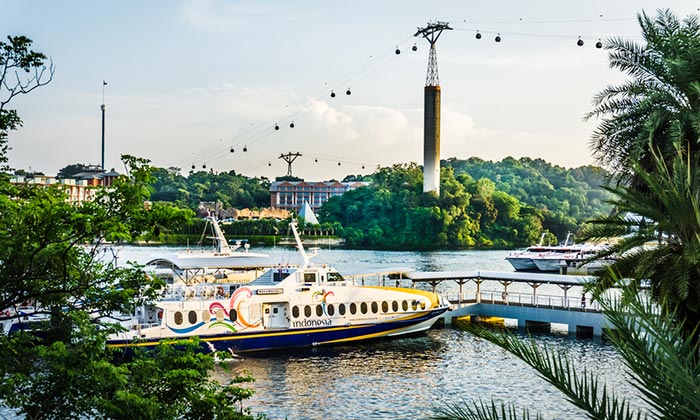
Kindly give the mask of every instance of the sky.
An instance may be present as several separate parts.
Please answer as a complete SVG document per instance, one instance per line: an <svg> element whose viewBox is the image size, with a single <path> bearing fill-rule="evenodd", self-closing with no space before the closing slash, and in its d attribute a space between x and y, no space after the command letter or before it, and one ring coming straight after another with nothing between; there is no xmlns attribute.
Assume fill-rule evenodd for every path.
<svg viewBox="0 0 700 420"><path fill-rule="evenodd" d="M619 36L641 42L636 14L669 8L681 17L700 12L696 1L533 1L503 0L496 2L453 0L416 1L238 0L104 1L0 0L0 35L24 35L33 40L32 48L49 56L56 69L50 84L12 100L9 107L18 111L24 126L10 134L9 166L54 175L67 164L101 164L101 104L105 104L105 168L125 172L119 156L126 154L149 159L154 166L180 168L184 176L191 170L235 171L246 176L271 178L286 175L288 167L281 154L300 153L292 165L293 175L312 181L340 179L349 174L371 174L377 167L410 162L422 164L423 101L429 46L425 39L414 36L418 29L439 19L454 29L443 33L436 44L441 94L441 157L464 159L474 156L487 160L524 157L539 158L567 168L595 164L590 139L597 122L583 118L592 108L592 97L607 86L622 83L627 76L608 67L607 52L594 46L597 41ZM576 46L580 36L585 46Z"/></svg>

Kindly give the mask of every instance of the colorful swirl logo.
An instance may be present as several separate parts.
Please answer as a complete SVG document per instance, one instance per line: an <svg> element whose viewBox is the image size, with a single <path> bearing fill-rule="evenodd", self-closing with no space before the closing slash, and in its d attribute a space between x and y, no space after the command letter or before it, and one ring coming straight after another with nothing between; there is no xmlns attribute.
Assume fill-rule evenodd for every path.
<svg viewBox="0 0 700 420"><path fill-rule="evenodd" d="M312 301L314 301L321 304L324 316L330 316L327 312L327 300L328 296L334 296L334 292L330 291L326 293L324 289L320 291L314 292L311 296Z"/></svg>

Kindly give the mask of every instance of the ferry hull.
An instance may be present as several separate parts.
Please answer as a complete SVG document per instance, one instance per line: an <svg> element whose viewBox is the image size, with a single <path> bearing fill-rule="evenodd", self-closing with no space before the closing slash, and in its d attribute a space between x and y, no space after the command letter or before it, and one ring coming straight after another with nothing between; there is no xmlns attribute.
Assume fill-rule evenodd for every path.
<svg viewBox="0 0 700 420"><path fill-rule="evenodd" d="M416 333L429 329L448 308L444 307L415 314L401 319L373 324L363 324L344 326L335 326L316 328L267 330L252 332L245 332L207 336L200 336L203 352L222 351L228 351L236 353L291 348L299 348L333 344ZM111 340L108 345L115 348L154 347L158 345L160 341L149 341L139 342L123 340ZM175 337L174 339L186 339L189 337Z"/></svg>
<svg viewBox="0 0 700 420"><path fill-rule="evenodd" d="M530 257L519 257L516 256L512 257L506 257L506 259L513 267L517 271L535 271L538 269L536 265Z"/></svg>

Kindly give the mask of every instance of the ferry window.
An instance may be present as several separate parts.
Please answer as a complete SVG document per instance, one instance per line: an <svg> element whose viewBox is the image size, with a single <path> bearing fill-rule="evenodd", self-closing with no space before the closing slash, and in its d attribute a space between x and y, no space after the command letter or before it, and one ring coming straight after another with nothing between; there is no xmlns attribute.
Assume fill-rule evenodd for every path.
<svg viewBox="0 0 700 420"><path fill-rule="evenodd" d="M389 307L388 302L384 301L382 303L382 312L385 313L389 311Z"/></svg>
<svg viewBox="0 0 700 420"><path fill-rule="evenodd" d="M320 317L323 315L323 310L322 305L316 305L316 314L319 318Z"/></svg>
<svg viewBox="0 0 700 420"><path fill-rule="evenodd" d="M202 310L201 314L202 316L202 320L206 323L208 323L210 320L210 315L208 310Z"/></svg>
<svg viewBox="0 0 700 420"><path fill-rule="evenodd" d="M304 283L316 283L316 273L304 273Z"/></svg>
<svg viewBox="0 0 700 420"><path fill-rule="evenodd" d="M366 314L368 310L367 304L366 302L362 302L360 306L360 309L362 314Z"/></svg>
<svg viewBox="0 0 700 420"><path fill-rule="evenodd" d="M408 311L409 305L407 300L403 300L402 303L402 310L404 311Z"/></svg>
<svg viewBox="0 0 700 420"><path fill-rule="evenodd" d="M376 314L378 311L379 307L377 302L372 302L371 305L372 312Z"/></svg>
<svg viewBox="0 0 700 420"><path fill-rule="evenodd" d="M292 315L294 318L298 318L300 316L300 312L299 307L295 305L292 309Z"/></svg>
<svg viewBox="0 0 700 420"><path fill-rule="evenodd" d="M341 303L338 307L338 311L341 316L345 315L346 311L346 307L345 304Z"/></svg>
<svg viewBox="0 0 700 420"><path fill-rule="evenodd" d="M194 324L197 323L197 315L196 311L189 311L188 316L188 320L190 324Z"/></svg>
<svg viewBox="0 0 700 420"><path fill-rule="evenodd" d="M307 304L304 308L304 313L307 318L310 317L311 317L312 311L310 306L308 305Z"/></svg>
<svg viewBox="0 0 700 420"><path fill-rule="evenodd" d="M221 309L217 309L215 315L217 322L223 322L225 318L224 311Z"/></svg>
<svg viewBox="0 0 700 420"><path fill-rule="evenodd" d="M393 312L398 312L399 308L399 306L398 301L393 301L392 304L392 308Z"/></svg>
<svg viewBox="0 0 700 420"><path fill-rule="evenodd" d="M416 300L412 300L411 304L411 308L414 310L418 309L417 308L418 302Z"/></svg>
<svg viewBox="0 0 700 420"><path fill-rule="evenodd" d="M234 309L230 309L229 314L229 318L231 322L235 322L237 319L237 311Z"/></svg>
<svg viewBox="0 0 700 420"><path fill-rule="evenodd" d="M344 279L340 273L336 272L329 272L328 275L328 281L331 282L340 281L344 281Z"/></svg>
<svg viewBox="0 0 700 420"><path fill-rule="evenodd" d="M335 309L333 304L329 304L327 307L327 312L329 316L333 316L335 312Z"/></svg>
<svg viewBox="0 0 700 420"><path fill-rule="evenodd" d="M357 311L357 307L355 303L351 303L349 306L350 313L354 315Z"/></svg>
<svg viewBox="0 0 700 420"><path fill-rule="evenodd" d="M181 325L183 322L183 314L180 312L178 311L174 313L174 321L176 325Z"/></svg>
<svg viewBox="0 0 700 420"><path fill-rule="evenodd" d="M420 302L420 307L421 309L425 309L426 305L427 304L423 301Z"/></svg>

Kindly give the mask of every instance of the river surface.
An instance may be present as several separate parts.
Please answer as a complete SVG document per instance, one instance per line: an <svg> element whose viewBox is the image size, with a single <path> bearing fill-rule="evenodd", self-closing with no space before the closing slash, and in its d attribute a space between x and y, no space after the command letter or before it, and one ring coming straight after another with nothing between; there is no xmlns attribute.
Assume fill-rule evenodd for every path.
<svg viewBox="0 0 700 420"><path fill-rule="evenodd" d="M234 376L248 372L256 379L253 383L244 385L255 390L255 395L244 403L256 413L264 413L271 419L419 419L429 417L435 408L481 401L488 404L492 401L512 403L520 409L529 408L531 416L539 412L549 419L584 419L586 415L565 400L561 393L538 377L532 369L500 348L456 328L440 327L416 336L367 342L341 346L248 354L227 362L228 369L215 371L215 377L224 383ZM483 270L496 271L514 271L504 259L509 251L445 251L419 252L322 249L312 262L331 264L343 273L382 271L392 268L404 268L422 271ZM578 339L566 334L565 328L549 334L539 334L531 337L536 343L568 355L580 371L586 369L598 373L601 380L624 396L633 397L633 407L641 405L633 396L638 395L626 380L625 367L611 345L600 339ZM141 264L175 250L167 247L121 247L114 250L120 265L130 260ZM282 247L268 248L254 247L251 251L268 253L272 264L300 263L301 259L295 249ZM444 282L437 287L439 293L454 293L457 289L456 283ZM556 285L547 290L543 285L537 293L562 294ZM475 290L475 285L471 282L464 286L465 291ZM0 409L0 416L14 417ZM497 283L485 287L500 290ZM523 285L521 292L528 292L529 286ZM524 332L512 331L525 337Z"/></svg>

